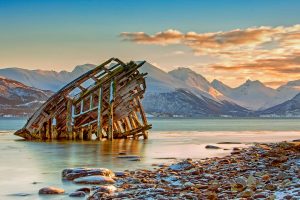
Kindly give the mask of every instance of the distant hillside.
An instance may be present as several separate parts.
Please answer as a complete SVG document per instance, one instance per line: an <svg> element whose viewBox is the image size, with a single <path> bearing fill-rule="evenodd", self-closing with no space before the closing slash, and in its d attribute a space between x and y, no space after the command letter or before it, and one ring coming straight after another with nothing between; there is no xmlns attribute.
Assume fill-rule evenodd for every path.
<svg viewBox="0 0 300 200"><path fill-rule="evenodd" d="M213 84L215 88L228 97L238 104L252 110L257 110L265 106L269 101L273 99L278 95L277 91L271 88L265 86L264 84L259 81L255 81L247 80L247 81L238 87L236 88L231 88L227 86L219 81L214 81Z"/></svg>
<svg viewBox="0 0 300 200"><path fill-rule="evenodd" d="M8 79L0 76L0 116L11 115L27 116L31 114L43 103L50 97L53 93L49 91L46 91L31 87L25 85L17 81Z"/></svg>
<svg viewBox="0 0 300 200"><path fill-rule="evenodd" d="M192 92L184 89L179 89L173 92L154 94L148 94L143 101L143 104L147 112L155 116L164 116L173 117L171 116L180 117L216 117L241 116L245 117L250 115L251 113L250 111L242 107L232 103L224 101L222 102L218 102L204 96L200 97Z"/></svg>
<svg viewBox="0 0 300 200"><path fill-rule="evenodd" d="M283 116L296 117L300 117L300 93L293 98L285 102L260 112L258 112L260 116Z"/></svg>
<svg viewBox="0 0 300 200"><path fill-rule="evenodd" d="M62 71L61 72L41 70L30 70L19 68L10 68L0 69L0 75L9 79L16 80L28 86L37 88L45 90L58 91L63 86L91 69L92 69L97 65L88 64L84 64L86 65L80 65L76 66L72 72Z"/></svg>

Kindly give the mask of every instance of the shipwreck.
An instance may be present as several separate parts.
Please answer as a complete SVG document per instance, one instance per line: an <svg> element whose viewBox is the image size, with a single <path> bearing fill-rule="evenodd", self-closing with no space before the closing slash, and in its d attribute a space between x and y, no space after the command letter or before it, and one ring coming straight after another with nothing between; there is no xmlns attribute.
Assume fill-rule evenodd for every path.
<svg viewBox="0 0 300 200"><path fill-rule="evenodd" d="M69 83L48 99L28 120L23 128L15 132L15 135L22 137L27 140L40 140L57 139L80 140L87 140L107 138L109 140L124 138L130 138L137 139L141 136L146 140L148 137L148 130L152 128L150 123L149 125L141 101L146 89L145 77L148 73L141 73L137 70L146 62L131 62L125 63L116 58L112 58L91 70Z"/></svg>

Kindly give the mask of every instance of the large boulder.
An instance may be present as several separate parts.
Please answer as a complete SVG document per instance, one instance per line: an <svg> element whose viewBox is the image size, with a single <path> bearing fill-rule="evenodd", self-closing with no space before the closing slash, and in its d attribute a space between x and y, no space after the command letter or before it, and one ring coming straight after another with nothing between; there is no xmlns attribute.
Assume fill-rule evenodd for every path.
<svg viewBox="0 0 300 200"><path fill-rule="evenodd" d="M65 180L73 180L77 178L88 176L100 175L103 176L113 177L115 176L113 172L111 170L104 168L67 168L69 169L64 169L62 172L62 178Z"/></svg>

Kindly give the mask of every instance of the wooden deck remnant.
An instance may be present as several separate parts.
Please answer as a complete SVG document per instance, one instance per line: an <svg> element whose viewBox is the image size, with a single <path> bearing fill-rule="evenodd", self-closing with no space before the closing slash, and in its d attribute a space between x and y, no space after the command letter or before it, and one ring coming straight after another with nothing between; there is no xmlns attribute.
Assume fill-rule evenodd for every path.
<svg viewBox="0 0 300 200"><path fill-rule="evenodd" d="M140 100L143 96L146 89L145 77L147 73L140 73L138 70L146 61L138 63L132 61L126 64L116 58L111 58L102 64L84 74L68 84L56 93L31 116L24 127L16 132L15 135L22 137L28 140L43 139L58 139L81 140L91 140L94 133L97 139L106 138L110 140L121 138L137 138L142 135L144 139L148 138L148 131L152 127L148 123Z"/></svg>

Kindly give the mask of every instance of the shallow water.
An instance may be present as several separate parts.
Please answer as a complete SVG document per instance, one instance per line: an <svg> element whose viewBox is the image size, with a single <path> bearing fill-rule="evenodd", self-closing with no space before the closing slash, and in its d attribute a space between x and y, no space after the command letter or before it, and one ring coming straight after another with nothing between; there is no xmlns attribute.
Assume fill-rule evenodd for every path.
<svg viewBox="0 0 300 200"><path fill-rule="evenodd" d="M277 141L299 139L300 137L300 119L152 119L153 129L150 133L150 139L146 141L142 140L137 141L129 140L116 140L111 143L107 141L98 142L74 142L64 141L47 143L41 142L26 142L13 135L13 130L20 128L24 125L25 120L0 120L0 158L1 162L0 167L0 199L47 199L37 195L37 191L44 186L56 186L64 188L68 193L79 187L66 182L62 182L60 173L64 168L73 167L103 167L115 170L120 170L142 168L151 168L151 163L166 163L174 161L174 159L188 158L198 159L217 156L222 156L230 153L230 151L221 149L217 150L211 150L205 149L205 145L220 142L229 141L246 143L259 142L273 142ZM133 155L140 155L143 159L139 162L117 158L118 154L123 151ZM245 144L235 145L217 145L221 147L230 149L239 146L245 146ZM62 196L46 197L52 199L68 199L68 195ZM24 197L12 196L16 193L25 193L30 195Z"/></svg>

